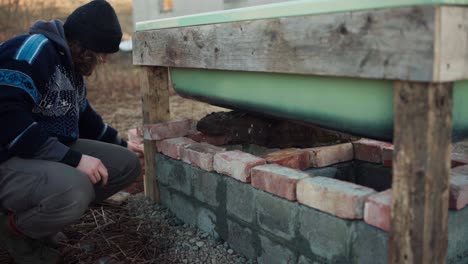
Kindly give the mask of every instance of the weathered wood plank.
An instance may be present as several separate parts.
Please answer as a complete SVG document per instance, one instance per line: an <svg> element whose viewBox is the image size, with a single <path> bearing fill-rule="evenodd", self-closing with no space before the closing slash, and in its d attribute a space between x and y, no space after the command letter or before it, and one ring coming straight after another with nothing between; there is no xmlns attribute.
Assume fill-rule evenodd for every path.
<svg viewBox="0 0 468 264"><path fill-rule="evenodd" d="M394 135L393 192L394 201L392 209L389 263L396 264L408 263L435 264L445 263L447 247L448 213L448 186L450 163L453 83L440 84L401 82L397 81L395 85L394 98Z"/></svg>
<svg viewBox="0 0 468 264"><path fill-rule="evenodd" d="M446 7L437 7L435 15L436 19L435 28L435 33L434 42L435 40L434 68L433 79L436 81L448 81L468 79L468 7Z"/></svg>
<svg viewBox="0 0 468 264"><path fill-rule="evenodd" d="M146 124L150 124L169 120L170 115L169 108L169 88L168 84L169 80L168 75L168 68L164 67L143 67L141 73L141 80L140 80L142 99L143 123ZM155 141L149 140L144 140L145 160L145 168L144 187L145 195L156 202L160 201L159 187L156 172L155 156L157 151Z"/></svg>
<svg viewBox="0 0 468 264"><path fill-rule="evenodd" d="M141 65L157 65L164 66L232 70L272 72L358 77L365 78L412 80L417 81L432 81L434 49L433 43L435 10L435 6L426 6L338 13L298 17L292 17L175 28L135 32L134 37L134 63Z"/></svg>

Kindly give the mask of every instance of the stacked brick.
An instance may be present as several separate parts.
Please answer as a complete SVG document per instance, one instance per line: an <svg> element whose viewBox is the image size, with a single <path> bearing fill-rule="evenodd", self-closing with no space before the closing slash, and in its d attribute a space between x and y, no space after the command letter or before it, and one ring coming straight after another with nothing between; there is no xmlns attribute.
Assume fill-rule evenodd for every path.
<svg viewBox="0 0 468 264"><path fill-rule="evenodd" d="M221 147L229 142L228 138L221 136L209 136L196 131L192 120L177 120L175 121L145 126L143 132L145 139L156 140L158 151L167 156L187 163L206 171L214 171L248 184L255 188L288 200L293 201L344 219L362 219L369 224L386 231L390 228L390 214L392 199L391 189L381 192L377 192L373 189L348 182L305 172L307 168L319 168L354 160L380 164L388 167L392 167L393 144L367 139L362 139L354 142L314 148L301 149L293 148L274 151L261 157L237 150L227 150ZM468 174L464 170L468 170L467 166L454 171L450 184L450 208L456 210L464 208L468 203ZM463 159L458 157L455 163L463 166Z"/></svg>

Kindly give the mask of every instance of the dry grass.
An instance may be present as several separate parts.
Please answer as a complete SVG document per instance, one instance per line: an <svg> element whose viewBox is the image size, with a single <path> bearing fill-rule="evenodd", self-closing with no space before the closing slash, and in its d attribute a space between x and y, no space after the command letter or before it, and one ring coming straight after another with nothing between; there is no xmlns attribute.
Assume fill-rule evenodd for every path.
<svg viewBox="0 0 468 264"><path fill-rule="evenodd" d="M99 66L93 76L87 79L88 93L88 98L96 110L103 116L104 120L121 132L123 137L128 129L141 125L142 121L138 68L132 65L131 54L118 52L112 56L108 64ZM77 7L89 1L81 0L69 0L65 1L51 0L0 0L0 42L19 34L26 32L32 23L39 19L48 20L56 18L65 20L67 15ZM170 105L172 118L190 118L199 119L208 113L221 109L208 105L182 98L173 94ZM118 15L124 34L124 38L128 38L133 30L132 8L131 0L109 0Z"/></svg>

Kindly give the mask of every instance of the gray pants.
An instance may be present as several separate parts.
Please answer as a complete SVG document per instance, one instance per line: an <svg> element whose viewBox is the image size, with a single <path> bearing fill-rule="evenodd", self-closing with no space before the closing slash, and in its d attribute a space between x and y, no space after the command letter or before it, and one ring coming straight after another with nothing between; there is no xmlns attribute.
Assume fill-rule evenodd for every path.
<svg viewBox="0 0 468 264"><path fill-rule="evenodd" d="M68 165L51 161L25 159L14 157L0 164L0 210L13 212L15 223L18 229L26 235L32 238L41 238L58 232L64 227L77 221L83 214L91 202L100 202L130 184L141 172L139 161L134 153L123 147L96 141L80 139L70 147L80 152L100 159L106 167L109 175L107 186L93 185L85 174Z"/></svg>

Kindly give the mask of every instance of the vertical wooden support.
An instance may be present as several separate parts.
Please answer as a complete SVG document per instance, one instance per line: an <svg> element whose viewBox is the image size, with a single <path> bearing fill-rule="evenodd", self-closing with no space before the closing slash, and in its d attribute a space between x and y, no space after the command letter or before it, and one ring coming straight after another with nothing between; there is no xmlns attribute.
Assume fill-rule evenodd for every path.
<svg viewBox="0 0 468 264"><path fill-rule="evenodd" d="M394 95L394 135L393 192L394 202L392 207L389 262L393 264L412 263L426 264L431 263L438 264L445 263L448 239L448 199L449 191L448 186L450 165L453 83L417 83L396 81Z"/></svg>
<svg viewBox="0 0 468 264"><path fill-rule="evenodd" d="M146 124L151 124L168 120L170 116L169 103L168 67L142 67L141 78L140 82L142 99L143 123ZM145 196L150 198L155 202L159 203L160 200L159 189L156 172L155 156L157 151L156 148L155 141L149 140L144 140L145 162L145 169L144 186Z"/></svg>

